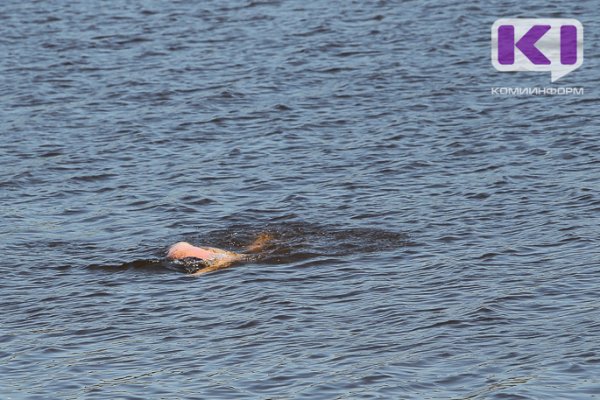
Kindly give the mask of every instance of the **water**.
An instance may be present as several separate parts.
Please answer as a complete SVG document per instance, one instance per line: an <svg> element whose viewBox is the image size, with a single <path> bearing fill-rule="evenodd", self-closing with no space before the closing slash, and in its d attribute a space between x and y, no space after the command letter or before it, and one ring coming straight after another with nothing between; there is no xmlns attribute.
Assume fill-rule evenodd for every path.
<svg viewBox="0 0 600 400"><path fill-rule="evenodd" d="M367 2L159 1L51 2L6 1L0 6L1 98L0 241L1 245L0 390L2 399L128 399L165 398L200 399L511 398L592 398L600 393L600 330L598 225L600 221L598 114L598 12L595 2L488 2L483 5L449 1ZM577 17L585 27L585 64L556 85L584 87L584 96L491 97L491 86L549 86L549 74L498 73L490 66L489 32L494 19L510 17ZM169 269L162 257L168 245L181 240L238 250L262 230L277 234L277 245L261 260L197 278Z"/></svg>

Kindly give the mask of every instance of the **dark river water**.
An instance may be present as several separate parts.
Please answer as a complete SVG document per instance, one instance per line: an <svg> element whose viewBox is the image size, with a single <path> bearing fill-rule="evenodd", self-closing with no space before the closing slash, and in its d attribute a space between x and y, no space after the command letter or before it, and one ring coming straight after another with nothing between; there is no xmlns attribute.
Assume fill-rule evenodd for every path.
<svg viewBox="0 0 600 400"><path fill-rule="evenodd" d="M0 4L0 207L0 399L585 399L600 396L600 247L599 35L597 2L339 1L7 1ZM500 17L559 17L579 19L585 28L584 66L551 85L549 73L499 73L490 63L490 27ZM262 231L275 237L269 250L252 262L195 278L164 261L165 249L179 240L238 251ZM583 96L497 96L489 89L496 87L583 87Z"/></svg>

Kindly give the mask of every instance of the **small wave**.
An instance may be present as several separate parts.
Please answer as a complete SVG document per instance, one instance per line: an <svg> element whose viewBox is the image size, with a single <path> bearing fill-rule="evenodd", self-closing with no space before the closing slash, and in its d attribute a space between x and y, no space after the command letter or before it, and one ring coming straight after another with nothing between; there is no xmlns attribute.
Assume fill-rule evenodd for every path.
<svg viewBox="0 0 600 400"><path fill-rule="evenodd" d="M94 270L100 270L108 272L113 272L127 270L138 270L150 273L163 273L171 271L188 274L190 274L206 267L206 263L202 260L193 258L189 258L178 260L168 260L165 258L151 258L147 259L140 259L119 264L93 264L87 267Z"/></svg>

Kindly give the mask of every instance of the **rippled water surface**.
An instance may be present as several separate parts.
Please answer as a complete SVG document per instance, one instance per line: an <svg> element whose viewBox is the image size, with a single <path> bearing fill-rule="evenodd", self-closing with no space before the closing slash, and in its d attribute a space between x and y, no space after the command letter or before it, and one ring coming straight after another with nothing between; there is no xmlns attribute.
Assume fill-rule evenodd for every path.
<svg viewBox="0 0 600 400"><path fill-rule="evenodd" d="M0 399L275 399L438 398L511 399L590 398L600 394L600 324L599 283L600 147L598 123L598 14L596 2L334 1L8 1L0 5L1 132L0 161L0 273ZM553 85L585 88L584 96L491 96L491 86L549 87L550 74L496 72L490 64L489 29L498 17L577 17L585 27L585 65ZM169 267L162 257L168 245L181 240L238 251L265 230L278 238L269 252L257 261L195 278Z"/></svg>

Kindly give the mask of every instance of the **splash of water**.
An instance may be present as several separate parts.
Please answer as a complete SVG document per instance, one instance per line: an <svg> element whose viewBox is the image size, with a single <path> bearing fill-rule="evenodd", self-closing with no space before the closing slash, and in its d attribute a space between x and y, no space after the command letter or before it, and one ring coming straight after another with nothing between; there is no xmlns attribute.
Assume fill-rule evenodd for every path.
<svg viewBox="0 0 600 400"><path fill-rule="evenodd" d="M199 234L185 236L176 240L184 240L197 245L203 245L222 248L238 252L244 252L246 246L252 242L260 233L267 233L273 238L261 252L253 256L252 261L268 264L278 264L295 262L323 256L336 257L354 254L394 250L402 247L414 245L409 239L408 234L371 228L358 228L344 229L338 227L302 222L268 224L262 227L241 224L231 226L225 229ZM146 268L153 271L160 270L170 270L185 273L193 273L206 266L201 260L187 259L171 261L164 259L157 254L157 258L122 263L118 268Z"/></svg>

